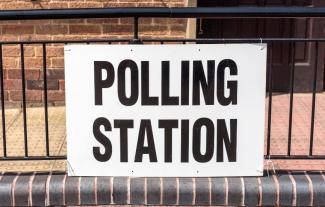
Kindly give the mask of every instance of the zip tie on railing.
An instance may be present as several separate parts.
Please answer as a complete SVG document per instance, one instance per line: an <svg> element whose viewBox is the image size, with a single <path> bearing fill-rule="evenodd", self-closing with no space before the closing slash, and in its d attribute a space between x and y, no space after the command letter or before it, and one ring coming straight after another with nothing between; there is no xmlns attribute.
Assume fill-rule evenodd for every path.
<svg viewBox="0 0 325 207"><path fill-rule="evenodd" d="M263 39L262 38L258 38L260 39L261 50L264 50L265 49L265 45L263 45Z"/></svg>
<svg viewBox="0 0 325 207"><path fill-rule="evenodd" d="M266 162L266 166L267 170L266 168L267 174L267 176L270 177L269 172L270 171L269 168L269 164L271 164L272 168L273 174L276 175L276 172L275 167L273 162L270 158L270 155L268 155L268 158Z"/></svg>
<svg viewBox="0 0 325 207"><path fill-rule="evenodd" d="M50 179L52 175L52 172L50 172L46 180L45 185L45 205L48 206L50 205L50 201L49 190Z"/></svg>
<svg viewBox="0 0 325 207"><path fill-rule="evenodd" d="M68 166L67 164L68 169L67 169L70 175L71 174L73 176L75 176L75 173L73 168L69 161L67 159L67 162Z"/></svg>
<svg viewBox="0 0 325 207"><path fill-rule="evenodd" d="M66 137L65 135L62 141L58 152L57 155L61 155L59 154L61 153L64 142L65 140L66 142ZM52 166L51 166L50 170L52 173L55 164L57 160L56 158L53 162Z"/></svg>

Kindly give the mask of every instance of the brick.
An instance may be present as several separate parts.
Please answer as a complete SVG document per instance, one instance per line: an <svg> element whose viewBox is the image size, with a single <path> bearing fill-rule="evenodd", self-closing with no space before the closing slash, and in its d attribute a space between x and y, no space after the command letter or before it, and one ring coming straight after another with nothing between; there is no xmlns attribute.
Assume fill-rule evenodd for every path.
<svg viewBox="0 0 325 207"><path fill-rule="evenodd" d="M38 70L32 70L28 69L26 70L25 71L25 76L26 80L36 80L40 78L40 71ZM7 73L8 79L21 79L21 70L19 69L13 69L11 70L7 70Z"/></svg>
<svg viewBox="0 0 325 207"><path fill-rule="evenodd" d="M169 24L172 25L186 26L187 22L188 19L184 18L172 18L174 19L169 19Z"/></svg>
<svg viewBox="0 0 325 207"><path fill-rule="evenodd" d="M15 173L7 173L0 181L0 204L3 206L12 206L12 192L11 194L12 183L15 178L17 174Z"/></svg>
<svg viewBox="0 0 325 207"><path fill-rule="evenodd" d="M27 80L26 83L27 89L32 90L43 90L44 85L44 81L42 80ZM58 90L59 88L59 82L56 80L47 80L47 90Z"/></svg>
<svg viewBox="0 0 325 207"><path fill-rule="evenodd" d="M171 35L185 35L186 31L186 26L184 25L171 25L170 32Z"/></svg>
<svg viewBox="0 0 325 207"><path fill-rule="evenodd" d="M64 205L64 201L63 192L64 194L63 184L64 176L66 175L59 175L53 174L55 175L51 175L51 178L49 184L49 203L51 206L54 205Z"/></svg>
<svg viewBox="0 0 325 207"><path fill-rule="evenodd" d="M32 25L2 25L2 34L4 35L8 34L12 35L27 34L34 34L34 26Z"/></svg>
<svg viewBox="0 0 325 207"><path fill-rule="evenodd" d="M192 205L193 197L193 183L192 178L179 178L179 205Z"/></svg>
<svg viewBox="0 0 325 207"><path fill-rule="evenodd" d="M89 24L118 24L119 22L119 18L104 18L106 19L100 18L98 18L93 19L86 19L86 22Z"/></svg>
<svg viewBox="0 0 325 207"><path fill-rule="evenodd" d="M2 75L0 71L0 76L1 78L1 74L4 80L7 79L8 75L6 74L8 74L7 70L3 69Z"/></svg>
<svg viewBox="0 0 325 207"><path fill-rule="evenodd" d="M119 34L119 35L128 33L132 33L133 31L133 26L131 25L104 25L103 28L103 33L115 34Z"/></svg>
<svg viewBox="0 0 325 207"><path fill-rule="evenodd" d="M4 57L19 57L20 55L20 48L17 46L3 46L3 52L2 50L3 56Z"/></svg>
<svg viewBox="0 0 325 207"><path fill-rule="evenodd" d="M116 204L127 204L128 199L127 194L128 196L128 186L127 182L128 178L124 177L114 177L113 184L113 202Z"/></svg>
<svg viewBox="0 0 325 207"><path fill-rule="evenodd" d="M269 206L275 206L276 204L276 187L273 179L272 176L270 177L263 177L261 178L262 188L262 205Z"/></svg>
<svg viewBox="0 0 325 207"><path fill-rule="evenodd" d="M163 204L166 205L173 205L177 204L177 196L176 198L177 193L176 178L163 178Z"/></svg>
<svg viewBox="0 0 325 207"><path fill-rule="evenodd" d="M42 9L46 9L44 8L51 9L49 8L53 9L66 8L68 8L68 3L65 1L48 2L44 2L40 1L39 4Z"/></svg>
<svg viewBox="0 0 325 207"><path fill-rule="evenodd" d="M308 175L310 178L313 184L313 204L311 205L319 206L323 205L325 202L325 193L324 188L325 190L325 181L324 179L320 173L321 172L309 172Z"/></svg>
<svg viewBox="0 0 325 207"><path fill-rule="evenodd" d="M119 24L124 25L132 25L132 27L134 23L134 19L132 18L126 17L128 18L119 18ZM142 18L140 19L139 20L139 24L140 22Z"/></svg>
<svg viewBox="0 0 325 207"><path fill-rule="evenodd" d="M299 183L299 185L296 185L297 197L297 206L309 206L310 202L310 199L309 184L304 172L298 172L296 173L292 173L292 175L296 183Z"/></svg>
<svg viewBox="0 0 325 207"><path fill-rule="evenodd" d="M195 199L195 205L209 205L210 203L210 198L209 193L210 195L209 183L209 179L207 178L194 178L196 179L195 186L196 189L195 190L196 194Z"/></svg>
<svg viewBox="0 0 325 207"><path fill-rule="evenodd" d="M105 204L110 204L111 202L111 178L109 177L98 177L97 180L97 201L98 205Z"/></svg>
<svg viewBox="0 0 325 207"><path fill-rule="evenodd" d="M59 89L61 90L65 90L65 80L59 80Z"/></svg>
<svg viewBox="0 0 325 207"><path fill-rule="evenodd" d="M83 205L88 205L95 204L95 193L94 188L95 190L95 184L94 177L82 177L80 181L80 204Z"/></svg>
<svg viewBox="0 0 325 207"><path fill-rule="evenodd" d="M32 196L32 202L31 206L45 206L46 194L46 182L48 177L48 173L38 173L34 176L36 177L33 179L31 192Z"/></svg>
<svg viewBox="0 0 325 207"><path fill-rule="evenodd" d="M133 204L144 204L145 202L145 193L144 178L130 178L130 203Z"/></svg>
<svg viewBox="0 0 325 207"><path fill-rule="evenodd" d="M51 20L52 22L52 24L56 24L60 25L64 24L68 25L73 24L77 24L82 25L80 24L85 24L86 20L87 19L54 19L56 20Z"/></svg>
<svg viewBox="0 0 325 207"><path fill-rule="evenodd" d="M18 46L3 46L3 57L16 57L20 58L20 47ZM31 57L35 56L35 51L34 46L24 46L24 57Z"/></svg>
<svg viewBox="0 0 325 207"><path fill-rule="evenodd" d="M101 26L97 25L69 25L69 33L72 34L99 34L103 33L101 31Z"/></svg>
<svg viewBox="0 0 325 207"><path fill-rule="evenodd" d="M39 69L43 67L43 59L38 57L25 57L24 62L25 64L25 68Z"/></svg>
<svg viewBox="0 0 325 207"><path fill-rule="evenodd" d="M49 57L62 57L63 59L64 53L64 48L62 47L47 47L46 54Z"/></svg>
<svg viewBox="0 0 325 207"><path fill-rule="evenodd" d="M57 69L50 69L46 71L47 77L47 79L64 79L65 76L64 71L65 70ZM41 73L41 77L43 77L43 70Z"/></svg>
<svg viewBox="0 0 325 207"><path fill-rule="evenodd" d="M22 83L21 79L10 79L8 80L4 80L4 89L9 90L22 90Z"/></svg>
<svg viewBox="0 0 325 207"><path fill-rule="evenodd" d="M24 9L28 9L33 8L33 4L30 2L4 2L6 3L1 3L1 9L4 10L13 10Z"/></svg>
<svg viewBox="0 0 325 207"><path fill-rule="evenodd" d="M151 2L140 2L136 5L139 7L166 7L167 4L163 2L158 3L160 2L153 3Z"/></svg>
<svg viewBox="0 0 325 207"><path fill-rule="evenodd" d="M48 100L51 101L64 101L65 99L65 92L63 91L48 91Z"/></svg>
<svg viewBox="0 0 325 207"><path fill-rule="evenodd" d="M27 57L34 57L35 55L35 46L30 46L26 45L28 46L24 46L24 56ZM20 55L20 53L17 54Z"/></svg>
<svg viewBox="0 0 325 207"><path fill-rule="evenodd" d="M283 174L277 178L279 183L279 201L281 206L291 206L292 204L293 195L292 194L293 190L293 186L290 178L288 174L286 173L287 174Z"/></svg>
<svg viewBox="0 0 325 207"><path fill-rule="evenodd" d="M259 188L257 179L253 177L246 177L244 178L245 194L245 205L248 206L257 206L258 204L259 191L258 187Z"/></svg>
<svg viewBox="0 0 325 207"><path fill-rule="evenodd" d="M65 204L68 205L80 205L79 198L79 177L75 177L69 176L66 178L65 189Z"/></svg>
<svg viewBox="0 0 325 207"><path fill-rule="evenodd" d="M3 58L3 67L7 69L14 69L18 68L18 64L17 63L16 58Z"/></svg>
<svg viewBox="0 0 325 207"><path fill-rule="evenodd" d="M32 175L32 173L24 173L19 176L16 182L15 189L14 188L15 204L17 206L28 206L29 201L29 182Z"/></svg>
<svg viewBox="0 0 325 207"><path fill-rule="evenodd" d="M4 100L8 100L8 91L4 91ZM0 94L0 99L1 97L1 92Z"/></svg>
<svg viewBox="0 0 325 207"><path fill-rule="evenodd" d="M168 32L168 27L165 25L140 25L139 30L140 33L144 32L148 34L155 33L164 34L168 34L169 30Z"/></svg>
<svg viewBox="0 0 325 207"><path fill-rule="evenodd" d="M211 178L211 204L214 205L224 205L226 204L225 200L226 196L225 187L225 178Z"/></svg>
<svg viewBox="0 0 325 207"><path fill-rule="evenodd" d="M43 34L50 35L67 34L68 32L68 26L66 25L54 25L50 24L52 25L39 25L35 27L36 34Z"/></svg>
<svg viewBox="0 0 325 207"><path fill-rule="evenodd" d="M38 91L32 90L33 91L28 90L30 91L26 91L26 100L29 101L41 101L42 99L42 91ZM12 90L10 91L9 92L9 100L14 101L21 101L22 99L22 91Z"/></svg>
<svg viewBox="0 0 325 207"><path fill-rule="evenodd" d="M160 178L147 178L147 204L152 205L156 205L160 204L160 195L161 189Z"/></svg>
<svg viewBox="0 0 325 207"><path fill-rule="evenodd" d="M170 23L171 19L167 18L153 18L153 24L161 24L166 25Z"/></svg>
<svg viewBox="0 0 325 207"><path fill-rule="evenodd" d="M140 17L139 22L140 25L147 24L149 25L153 23L153 19L155 18L141 18ZM132 18L131 18L132 20L134 19Z"/></svg>
<svg viewBox="0 0 325 207"><path fill-rule="evenodd" d="M229 199L228 200L228 205L233 206L241 206L242 202L242 194L243 194L242 190L241 179L239 178L228 178L228 198L231 198Z"/></svg>
<svg viewBox="0 0 325 207"><path fill-rule="evenodd" d="M136 7L137 5L137 3L133 2L104 2L103 5L103 7Z"/></svg>
<svg viewBox="0 0 325 207"><path fill-rule="evenodd" d="M103 3L99 2L69 2L69 8L99 8L103 7Z"/></svg>
<svg viewBox="0 0 325 207"><path fill-rule="evenodd" d="M62 57L60 58L51 58L51 67L49 68L55 69L62 68L63 70L64 66L64 58Z"/></svg>

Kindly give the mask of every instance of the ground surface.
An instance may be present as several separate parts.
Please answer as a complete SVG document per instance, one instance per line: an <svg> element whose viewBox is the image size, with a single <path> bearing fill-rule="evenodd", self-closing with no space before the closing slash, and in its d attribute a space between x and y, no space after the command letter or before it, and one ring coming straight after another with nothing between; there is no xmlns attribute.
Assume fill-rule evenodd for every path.
<svg viewBox="0 0 325 207"><path fill-rule="evenodd" d="M309 143L311 120L311 108L312 99L310 94L295 94L294 99L292 126L292 149L291 154L296 155L307 155L309 151ZM289 109L289 95L273 95L272 117L271 138L271 154L275 154L279 155L287 153ZM28 137L29 155L34 156L45 155L46 151L45 144L44 108L40 107L27 108ZM6 109L7 152L9 156L24 156L23 117L22 109ZM66 149L65 107L49 107L49 117L50 155L66 155ZM0 171L38 171L61 170L66 170L66 161L0 161ZM315 120L314 155L325 155L325 93L317 94ZM265 168L286 169L315 170L325 170L325 161L309 160L274 160L271 162L265 162ZM0 155L3 155L2 138L0 141ZM268 99L266 99L266 115L268 107ZM267 115L266 117L265 126L267 126Z"/></svg>

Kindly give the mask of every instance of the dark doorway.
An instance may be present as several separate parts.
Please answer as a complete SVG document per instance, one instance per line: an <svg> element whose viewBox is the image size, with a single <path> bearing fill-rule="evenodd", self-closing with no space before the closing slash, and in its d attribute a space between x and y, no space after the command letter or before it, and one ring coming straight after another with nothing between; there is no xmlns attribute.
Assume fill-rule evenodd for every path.
<svg viewBox="0 0 325 207"><path fill-rule="evenodd" d="M200 38L310 38L325 37L323 30L324 26L324 20L318 19L281 19L277 18L271 19L263 19L197 19L197 37ZM286 92L290 91L291 58L290 58L293 51L293 46L288 42L278 42L268 45L269 56L272 50L272 60L267 64L271 64L273 79L273 91ZM296 92L309 92L312 90L313 74L315 63L315 43L297 43L295 46L295 83L294 87ZM234 6L320 6L325 5L325 0L261 0L198 0L198 7ZM324 89L324 61L323 44L320 44L319 51L319 61L317 88L319 92Z"/></svg>

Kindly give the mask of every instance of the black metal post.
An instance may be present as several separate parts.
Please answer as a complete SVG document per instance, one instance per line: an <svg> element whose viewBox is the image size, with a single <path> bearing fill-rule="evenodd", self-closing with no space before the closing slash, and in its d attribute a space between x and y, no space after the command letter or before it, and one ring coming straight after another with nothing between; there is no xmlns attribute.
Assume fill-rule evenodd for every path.
<svg viewBox="0 0 325 207"><path fill-rule="evenodd" d="M318 60L319 44L317 41L315 44L315 64L313 82L313 86L312 103L311 121L310 138L309 155L312 156L313 154L313 150L314 132L315 112L316 97L317 83L317 78L318 64Z"/></svg>
<svg viewBox="0 0 325 207"><path fill-rule="evenodd" d="M22 88L22 97L23 115L24 135L24 145L25 157L28 157L28 150L27 127L27 120L26 103L26 92L25 87L26 89L25 83L26 85L25 72L24 55L24 45L22 44L20 44L21 60L21 64Z"/></svg>
<svg viewBox="0 0 325 207"><path fill-rule="evenodd" d="M45 121L44 119L45 127L45 133L46 151L46 156L50 156L49 143L49 135L48 118L48 102L47 85L47 70L46 53L46 44L44 43L42 44L43 60L43 74L44 86L43 90L44 94L44 111Z"/></svg>
<svg viewBox="0 0 325 207"><path fill-rule="evenodd" d="M291 67L290 86L290 94L289 113L289 123L288 134L288 138L287 155L290 156L291 154L291 149L292 131L292 121L293 111L294 87L295 69L295 48L296 46L294 42L293 42L289 44L291 49L290 53L291 57L290 63L291 61Z"/></svg>
<svg viewBox="0 0 325 207"><path fill-rule="evenodd" d="M7 157L6 138L6 121L4 99L5 99L4 94L4 76L3 65L2 48L2 44L0 44L0 70L1 76L0 80L1 88L1 105L2 123L2 127L3 145L3 153L4 157Z"/></svg>
<svg viewBox="0 0 325 207"><path fill-rule="evenodd" d="M270 154L271 135L271 130L272 112L272 91L273 93L272 85L273 87L272 81L273 83L272 73L273 51L273 44L272 42L269 46L270 50L269 60L268 64L269 64L268 70L269 68L269 77L268 90L269 94L268 95L269 99L268 106L268 120L267 137L267 156L271 155Z"/></svg>

